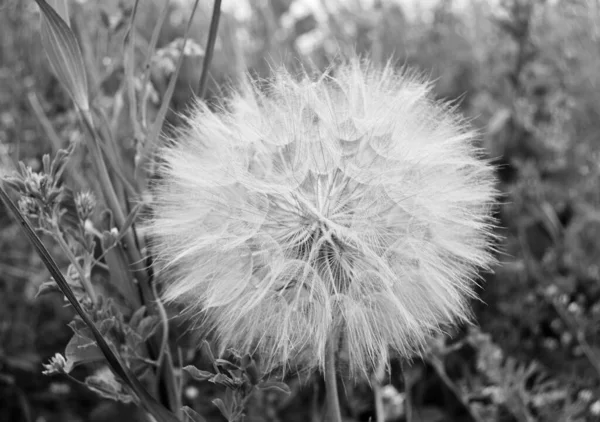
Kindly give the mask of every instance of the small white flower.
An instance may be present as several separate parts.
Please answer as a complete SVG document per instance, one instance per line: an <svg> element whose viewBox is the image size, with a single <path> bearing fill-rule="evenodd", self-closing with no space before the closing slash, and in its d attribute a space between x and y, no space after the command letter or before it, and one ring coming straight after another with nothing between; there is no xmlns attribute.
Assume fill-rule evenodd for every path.
<svg viewBox="0 0 600 422"><path fill-rule="evenodd" d="M570 332L566 331L561 334L561 343L565 346L569 345L573 340L573 336Z"/></svg>
<svg viewBox="0 0 600 422"><path fill-rule="evenodd" d="M578 399L585 402L589 402L592 400L593 396L593 394L591 390L587 389L583 389L579 391L578 395Z"/></svg>
<svg viewBox="0 0 600 422"><path fill-rule="evenodd" d="M48 364L43 364L45 370L41 372L46 375L51 375L59 373L69 373L71 369L71 365L67 363L67 361L60 353L56 353L50 360Z"/></svg>
<svg viewBox="0 0 600 422"><path fill-rule="evenodd" d="M168 277L164 299L186 304L193 320L215 332L223 350L232 346L244 352L259 350L268 367L293 361L309 368L323 366L327 339L340 337L346 346L349 370L366 374L369 367L387 359L390 350L407 357L422 350L427 336L469 316L468 303L478 268L490 266L491 207L495 199L493 168L479 157L474 135L452 109L431 99L430 86L408 72L397 73L390 66L377 70L355 60L316 81L295 79L282 70L263 92L250 83L219 112L213 112L200 103L172 144L160 152L164 162L156 188L153 220L154 248L163 267L162 278Z"/></svg>
<svg viewBox="0 0 600 422"><path fill-rule="evenodd" d="M384 421L399 420L405 413L405 401L406 403L405 393L400 393L393 385L389 384L381 387L381 393L383 404Z"/></svg>
<svg viewBox="0 0 600 422"><path fill-rule="evenodd" d="M576 302L572 302L567 306L568 311L574 314L578 314L581 313L581 307Z"/></svg>
<svg viewBox="0 0 600 422"><path fill-rule="evenodd" d="M197 387L193 386L187 386L184 393L186 398L189 400L193 400L197 398L199 395L199 391Z"/></svg>
<svg viewBox="0 0 600 422"><path fill-rule="evenodd" d="M595 402L591 404L590 409L590 413L595 416L600 416L600 400L596 400Z"/></svg>

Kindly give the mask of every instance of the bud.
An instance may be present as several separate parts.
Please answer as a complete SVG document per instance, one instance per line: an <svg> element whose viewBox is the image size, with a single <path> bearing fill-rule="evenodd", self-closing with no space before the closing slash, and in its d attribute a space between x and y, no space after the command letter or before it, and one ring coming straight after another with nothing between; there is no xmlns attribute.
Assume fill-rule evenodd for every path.
<svg viewBox="0 0 600 422"><path fill-rule="evenodd" d="M40 215L40 208L38 202L33 198L25 196L19 197L18 205L21 212L26 216L31 219L38 218Z"/></svg>
<svg viewBox="0 0 600 422"><path fill-rule="evenodd" d="M94 194L88 191L86 192L78 192L76 195L74 200L75 202L77 213L81 221L85 221L90 218L94 211L96 206L96 200Z"/></svg>

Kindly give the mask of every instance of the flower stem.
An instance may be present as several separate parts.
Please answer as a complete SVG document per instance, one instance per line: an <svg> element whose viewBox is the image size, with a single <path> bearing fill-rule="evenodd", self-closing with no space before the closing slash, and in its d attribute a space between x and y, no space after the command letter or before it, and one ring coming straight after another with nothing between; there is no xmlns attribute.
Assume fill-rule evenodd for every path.
<svg viewBox="0 0 600 422"><path fill-rule="evenodd" d="M80 280L81 284L84 289L88 294L92 303L97 304L97 296L90 279L87 276L85 272L79 263L78 259L76 258L71 249L63 237L63 236L57 224L54 230L54 238L58 241L59 245L71 263L78 273Z"/></svg>
<svg viewBox="0 0 600 422"><path fill-rule="evenodd" d="M341 411L340 412L339 400L336 377L336 351L334 338L331 338L327 343L326 349L325 372L326 398L328 410L330 417L329 421L334 422L342 422Z"/></svg>
<svg viewBox="0 0 600 422"><path fill-rule="evenodd" d="M408 371L408 366L407 362L403 360L401 363L401 367L404 384L405 402L405 418L406 422L413 422L413 411L412 394L411 396L412 390L412 381L409 376Z"/></svg>

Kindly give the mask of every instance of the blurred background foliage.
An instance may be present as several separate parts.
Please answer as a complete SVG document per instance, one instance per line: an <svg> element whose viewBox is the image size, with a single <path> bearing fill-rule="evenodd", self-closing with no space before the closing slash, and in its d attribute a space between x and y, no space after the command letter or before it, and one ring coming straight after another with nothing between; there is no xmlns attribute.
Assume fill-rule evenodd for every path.
<svg viewBox="0 0 600 422"><path fill-rule="evenodd" d="M279 65L318 72L345 55L355 51L373 61L415 67L435 80L435 94L456 103L480 131L482 146L497 165L504 202L498 209L500 264L494 274L485 274L479 291L482 301L474 303L476 327L466 327L450 339L433 339L427 355L401 370L395 361L390 375L381 377L379 390L389 422L405 420L409 402L413 421L600 421L600 18L600 5L597 0L475 0L419 2L383 0L363 1L225 0L208 86L209 102L224 96L246 70L264 79ZM49 276L8 213L0 207L0 420L59 421L103 421L141 418L132 408L105 400L68 379L42 376L42 363L63 350L72 333L66 325L74 316L57 293L35 297L39 287ZM42 155L65 147L81 136L70 99L53 76L39 41L39 12L34 2L2 0L0 4L0 168L3 174L21 160L38 171ZM133 154L135 142L121 81L125 77L123 41L133 4L132 0L74 1L71 5L71 22L83 50L93 102L122 102L121 112L107 117L119 129L118 140L125 154ZM314 411L323 401L323 382L315 377L303 383L290 378L291 395L287 398L265 392L256 396L248 410L248 421L318 420ZM172 0L150 67L149 113L156 113L176 61L191 2ZM213 2L200 2L171 105L173 111L183 111L199 80ZM372 387L346 381L344 409L355 420L367 420L375 414ZM164 0L142 1L135 31L139 64L142 60ZM220 393L215 387L191 383L184 388L185 403L218 420L209 398ZM176 113L170 113L169 122L177 124Z"/></svg>

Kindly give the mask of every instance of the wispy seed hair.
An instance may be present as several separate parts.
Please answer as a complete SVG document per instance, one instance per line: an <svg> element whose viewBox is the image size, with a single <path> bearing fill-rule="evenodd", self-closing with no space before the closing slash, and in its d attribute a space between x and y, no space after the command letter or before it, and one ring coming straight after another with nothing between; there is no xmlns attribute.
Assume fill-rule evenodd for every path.
<svg viewBox="0 0 600 422"><path fill-rule="evenodd" d="M469 318L468 298L472 297L478 270L491 266L492 208L496 197L494 171L476 146L477 137L453 107L433 99L430 84L414 73L389 66L380 69L354 58L320 79L296 78L281 69L267 84L248 82L217 112L199 102L169 146L161 150L160 180L154 189L154 217L150 223L156 253L165 279L164 299L185 304L191 320L215 334L222 348L261 353L269 367L293 364L302 368L323 367L326 341L334 337L340 340L352 374L364 373L393 353L409 357L421 351L429 334Z"/></svg>

